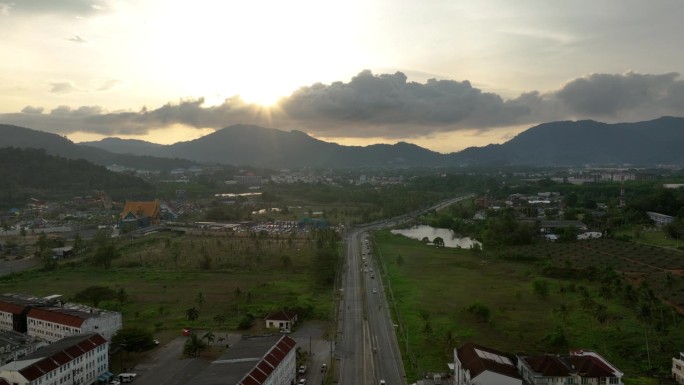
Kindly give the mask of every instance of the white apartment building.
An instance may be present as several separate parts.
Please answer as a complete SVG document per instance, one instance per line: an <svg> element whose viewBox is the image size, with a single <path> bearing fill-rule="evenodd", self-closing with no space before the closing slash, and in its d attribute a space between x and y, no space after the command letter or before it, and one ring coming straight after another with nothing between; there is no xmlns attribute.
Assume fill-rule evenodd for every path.
<svg viewBox="0 0 684 385"><path fill-rule="evenodd" d="M680 352L679 357L674 357L672 360L672 377L676 382L677 384L684 385L684 352Z"/></svg>
<svg viewBox="0 0 684 385"><path fill-rule="evenodd" d="M49 341L57 341L69 335L95 332L100 334L109 341L113 336L122 326L122 318L121 313L81 307L71 307L68 303L62 307L52 307L34 308L30 309L27 315L27 335L45 339Z"/></svg>
<svg viewBox="0 0 684 385"><path fill-rule="evenodd" d="M112 375L108 371L108 343L98 332L67 337L58 341L16 361L11 362L0 367L0 378L9 384L20 385L52 385L75 384L90 384L107 379Z"/></svg>

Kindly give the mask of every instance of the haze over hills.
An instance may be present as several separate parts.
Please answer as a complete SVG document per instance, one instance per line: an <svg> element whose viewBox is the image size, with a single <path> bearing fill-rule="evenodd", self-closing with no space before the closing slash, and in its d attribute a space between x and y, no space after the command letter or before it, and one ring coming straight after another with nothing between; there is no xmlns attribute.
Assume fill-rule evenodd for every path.
<svg viewBox="0 0 684 385"><path fill-rule="evenodd" d="M167 145L161 145L142 141L111 138L77 145L60 136L14 126L0 125L0 148L9 146L45 148L50 154L83 158L98 164L119 163L133 155L148 157L144 159L132 157L137 161L148 159L180 158L195 162L206 162L237 165L247 165L274 168L327 167L337 168L368 167L428 167L478 165L576 166L585 165L618 165L651 166L662 164L684 164L684 118L664 117L644 122L608 124L589 120L544 123L524 131L506 143L466 149L462 151L445 155L411 144L402 142L391 145L381 144L362 147L341 145L318 140L300 131L287 131L250 125L234 125L194 140ZM121 154L132 154L120 159Z"/></svg>

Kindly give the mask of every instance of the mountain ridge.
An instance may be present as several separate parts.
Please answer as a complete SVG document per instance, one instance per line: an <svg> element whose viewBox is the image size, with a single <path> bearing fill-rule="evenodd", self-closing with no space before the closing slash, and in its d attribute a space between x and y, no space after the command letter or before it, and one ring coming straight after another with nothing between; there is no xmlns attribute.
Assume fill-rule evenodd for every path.
<svg viewBox="0 0 684 385"><path fill-rule="evenodd" d="M119 151L141 156L184 159L194 162L245 165L273 168L329 167L334 168L375 167L454 167L470 165L574 166L591 165L621 165L652 166L662 164L684 165L684 124L684 118L664 116L650 121L630 123L606 123L590 120L548 122L533 126L504 143L470 148L444 155L404 141L393 144L374 144L366 146L346 146L316 139L301 131L288 131L251 125L232 125L196 139L167 145L161 145L138 140L106 139L73 145L84 148L86 155L97 150ZM38 141L34 132L21 143L32 142L61 148L47 139ZM4 146L4 139L0 139L0 146Z"/></svg>

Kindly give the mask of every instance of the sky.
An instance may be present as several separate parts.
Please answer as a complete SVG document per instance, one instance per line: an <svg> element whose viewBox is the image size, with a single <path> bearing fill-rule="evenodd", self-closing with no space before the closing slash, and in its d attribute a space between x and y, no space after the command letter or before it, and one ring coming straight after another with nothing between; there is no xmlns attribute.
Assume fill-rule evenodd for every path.
<svg viewBox="0 0 684 385"><path fill-rule="evenodd" d="M196 138L234 124L253 124L285 130L301 130L318 139L352 145L407 141L442 153L507 141L527 128L547 121L591 119L606 122L632 122L668 116L684 116L684 39L684 3L680 0L583 0L561 1L535 0L305 0L195 1L157 0L0 0L0 122L60 134L78 143L113 136L169 144Z"/></svg>

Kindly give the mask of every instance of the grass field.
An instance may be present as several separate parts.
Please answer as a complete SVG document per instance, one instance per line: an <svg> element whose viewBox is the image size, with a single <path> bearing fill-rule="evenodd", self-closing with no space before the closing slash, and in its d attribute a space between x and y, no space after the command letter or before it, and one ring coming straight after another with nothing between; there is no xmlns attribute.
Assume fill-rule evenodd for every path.
<svg viewBox="0 0 684 385"><path fill-rule="evenodd" d="M512 353L567 353L567 348L582 348L596 350L631 377L643 376L648 369L649 357L652 367L667 371L672 357L680 351L684 337L678 313L665 314L664 318L672 317L676 325L668 327L666 331L658 331L650 324L639 321L633 309L616 298L599 297L599 283L585 279L575 280L554 279L542 275L542 263L530 261L509 261L485 252L431 247L420 242L380 231L374 238L376 253L383 262L385 283L390 285L402 330L399 342L402 349L406 349L405 337L408 333L408 353L405 363L408 374L414 378L425 372L447 370L447 362L453 362L453 347L469 341ZM606 318L600 322L592 310L586 309L587 296L595 303L605 306ZM542 296L535 289L535 281L545 282L549 294ZM648 355L646 348L647 339L649 346Z"/></svg>
<svg viewBox="0 0 684 385"><path fill-rule="evenodd" d="M300 309L300 319L328 319L331 309L331 288L325 289L316 284L311 269L314 242L305 235L293 237L233 237L226 235L178 235L164 232L137 239L121 240L117 245L122 255L113 261L111 268L93 267L86 259L64 260L55 271L34 270L0 277L0 292L26 293L35 296L60 294L67 298L90 286L107 286L116 290L123 288L128 295L126 302L104 301L98 307L122 311L124 326L139 326L155 332L156 338L163 340L178 336L183 327L216 331L236 330L240 321L249 313L255 317L254 328L242 332L255 333L263 330L263 317L269 313L287 307ZM193 321L186 320L186 311L193 307L200 310L198 319Z"/></svg>

